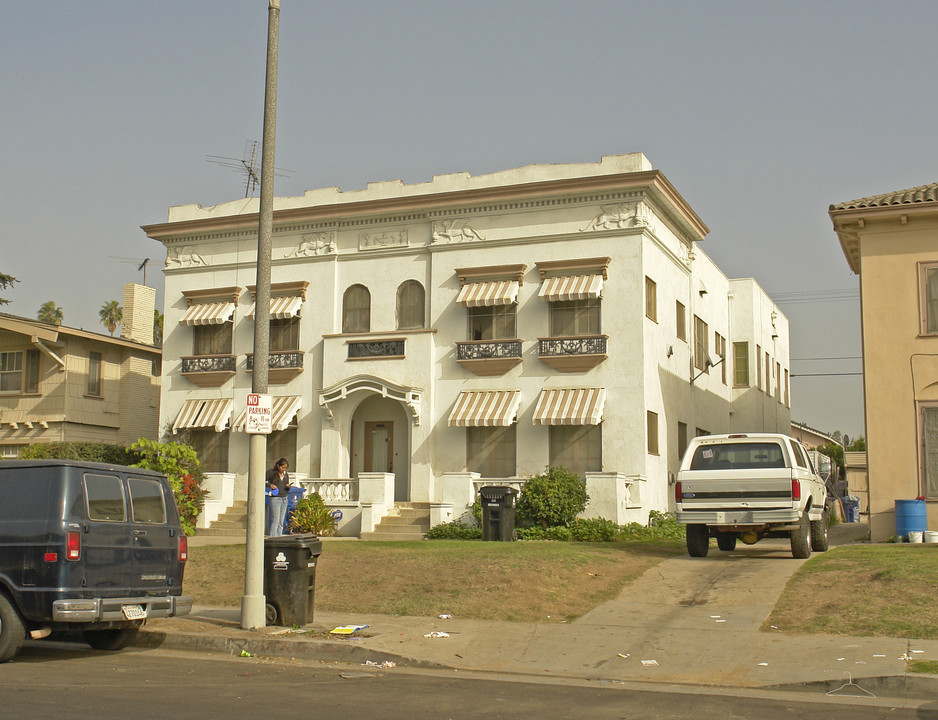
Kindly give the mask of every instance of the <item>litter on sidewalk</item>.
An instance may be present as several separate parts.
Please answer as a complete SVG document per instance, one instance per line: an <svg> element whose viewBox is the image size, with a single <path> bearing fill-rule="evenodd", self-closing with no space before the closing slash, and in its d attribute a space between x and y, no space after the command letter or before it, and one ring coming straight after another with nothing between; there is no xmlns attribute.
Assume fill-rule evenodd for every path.
<svg viewBox="0 0 938 720"><path fill-rule="evenodd" d="M442 631L434 631L424 635L424 637L429 638L446 638L450 637L449 633Z"/></svg>
<svg viewBox="0 0 938 720"><path fill-rule="evenodd" d="M380 663L368 660L362 665L371 667L390 668L396 667L396 663L390 660L386 660Z"/></svg>
<svg viewBox="0 0 938 720"><path fill-rule="evenodd" d="M341 635L350 635L369 626L367 624L363 625L349 625L337 627L330 631L330 634Z"/></svg>
<svg viewBox="0 0 938 720"><path fill-rule="evenodd" d="M658 660L651 659L649 660L641 660L643 666L657 666L660 664L656 661Z"/></svg>
<svg viewBox="0 0 938 720"><path fill-rule="evenodd" d="M441 619L451 619L453 616L450 614L440 614L438 617Z"/></svg>

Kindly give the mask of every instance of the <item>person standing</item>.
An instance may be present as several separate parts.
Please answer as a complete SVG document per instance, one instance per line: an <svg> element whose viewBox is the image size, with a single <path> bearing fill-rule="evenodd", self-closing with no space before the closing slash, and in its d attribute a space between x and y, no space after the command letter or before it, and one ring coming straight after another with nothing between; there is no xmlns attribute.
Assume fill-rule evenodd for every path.
<svg viewBox="0 0 938 720"><path fill-rule="evenodd" d="M270 496L269 501L269 522L268 535L272 537L283 535L283 526L286 514L288 502L288 492L292 486L289 481L289 476L287 472L288 462L285 458L280 458L272 469L268 471L266 480Z"/></svg>

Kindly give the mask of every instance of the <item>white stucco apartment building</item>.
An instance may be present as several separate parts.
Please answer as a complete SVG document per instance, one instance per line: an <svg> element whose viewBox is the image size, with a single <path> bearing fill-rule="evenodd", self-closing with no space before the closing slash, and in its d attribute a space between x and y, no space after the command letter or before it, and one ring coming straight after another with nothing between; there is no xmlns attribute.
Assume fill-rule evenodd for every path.
<svg viewBox="0 0 938 720"><path fill-rule="evenodd" d="M784 431L790 429L788 320L753 279L728 279L698 247L709 230L659 170L638 153L604 158L598 163L532 166L475 177L465 173L437 176L427 183L377 182L355 192L328 188L276 199L272 242L270 394L275 396L275 432L269 439L268 460L284 455L304 481L343 513L340 534L367 533L398 505L418 505L435 523L462 516L483 484L519 485L551 464L568 466L586 479L592 500L585 514L624 523L673 506L670 488L686 443L696 434L735 431ZM161 424L196 445L215 484L207 518L246 493L249 441L241 430L251 375L258 200L247 199L212 207L171 207L168 222L143 229L167 247Z"/></svg>

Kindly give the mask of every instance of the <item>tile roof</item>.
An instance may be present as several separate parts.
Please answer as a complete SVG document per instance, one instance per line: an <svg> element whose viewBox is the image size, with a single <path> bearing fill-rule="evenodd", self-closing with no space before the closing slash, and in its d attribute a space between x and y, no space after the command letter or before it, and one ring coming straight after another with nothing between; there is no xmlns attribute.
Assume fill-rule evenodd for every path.
<svg viewBox="0 0 938 720"><path fill-rule="evenodd" d="M829 211L869 208L901 205L938 202L938 183L933 183L912 188L830 205Z"/></svg>

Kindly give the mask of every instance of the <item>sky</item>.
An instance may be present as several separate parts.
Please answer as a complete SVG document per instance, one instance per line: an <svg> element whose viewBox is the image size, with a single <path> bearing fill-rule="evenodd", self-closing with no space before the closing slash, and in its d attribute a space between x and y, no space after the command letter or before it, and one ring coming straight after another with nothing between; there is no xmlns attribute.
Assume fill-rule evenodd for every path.
<svg viewBox="0 0 938 720"><path fill-rule="evenodd" d="M934 66L938 2L701 0L693 1L421 0L320 2L281 0L276 166L288 172L275 180L275 195L292 196L323 186L355 191L372 181L424 182L439 174L467 171L475 176L532 164L598 162L602 156L642 151L677 189L712 231L700 246L729 277L753 277L779 304L791 324L792 419L825 431L863 435L858 278L849 271L827 213L830 204L938 181L938 148L921 129L938 114L938 95L930 89L927 70ZM30 317L49 299L64 309L64 324L105 333L97 313L106 300L122 300L123 283L144 281L139 265L147 257L146 279L162 305L164 247L147 238L139 226L165 221L170 205L212 205L244 197L244 177L207 156L242 158L246 141L262 139L268 0L155 0L151 2L48 0L41 3L7 3L0 26L0 138L4 145L0 190L5 236L0 244L0 271L19 278L0 311Z"/></svg>

